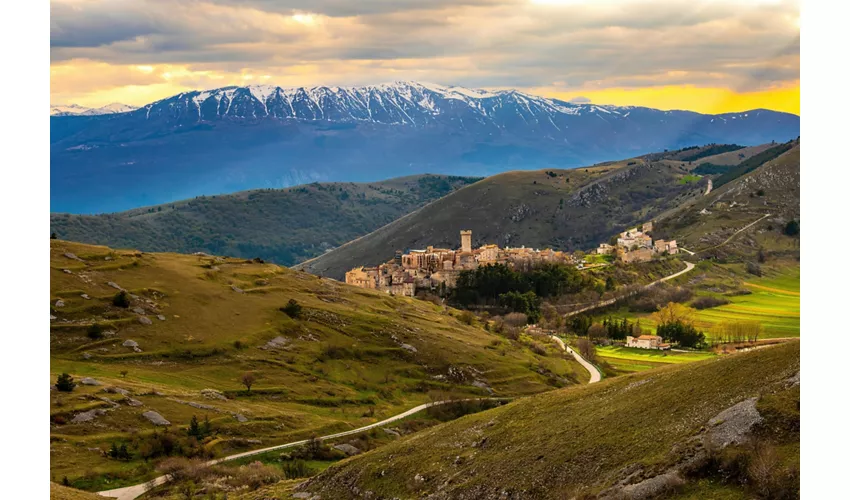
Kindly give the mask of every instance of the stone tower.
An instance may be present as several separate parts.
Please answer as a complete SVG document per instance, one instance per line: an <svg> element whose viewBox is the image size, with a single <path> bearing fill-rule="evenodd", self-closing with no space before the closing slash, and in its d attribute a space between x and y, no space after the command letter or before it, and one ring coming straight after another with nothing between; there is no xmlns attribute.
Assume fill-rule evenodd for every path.
<svg viewBox="0 0 850 500"><path fill-rule="evenodd" d="M471 242L472 230L460 230L461 242L461 252L471 252L472 250Z"/></svg>

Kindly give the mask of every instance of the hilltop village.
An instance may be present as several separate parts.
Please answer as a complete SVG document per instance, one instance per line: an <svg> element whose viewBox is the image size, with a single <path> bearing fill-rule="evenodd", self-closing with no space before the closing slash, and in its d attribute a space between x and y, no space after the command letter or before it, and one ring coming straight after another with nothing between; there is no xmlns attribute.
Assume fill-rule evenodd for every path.
<svg viewBox="0 0 850 500"><path fill-rule="evenodd" d="M540 263L558 263L583 267L582 259L568 252L545 249L541 250L523 247L517 248L502 248L494 244L484 245L476 249L472 248L472 230L461 230L460 235L460 249L455 250L430 246L422 250L411 250L405 253L397 249L394 260L372 267L358 267L346 272L345 283L363 288L374 289L397 295L414 297L418 289L433 290L442 287L453 288L460 272L487 265L504 264L514 268L529 269ZM658 255L679 253L675 241L653 240L649 234L652 230L652 222L647 222L640 230L636 228L620 233L615 246L603 243L595 252L602 255L614 255L624 263L648 261Z"/></svg>
<svg viewBox="0 0 850 500"><path fill-rule="evenodd" d="M618 259L625 263L649 261L659 255L676 255L678 251L676 240L667 240L659 239L653 241L651 234L654 226L651 221L643 224L640 230L636 228L630 229L619 234L615 246L606 243L600 244L596 250L596 254L611 255L616 255Z"/></svg>

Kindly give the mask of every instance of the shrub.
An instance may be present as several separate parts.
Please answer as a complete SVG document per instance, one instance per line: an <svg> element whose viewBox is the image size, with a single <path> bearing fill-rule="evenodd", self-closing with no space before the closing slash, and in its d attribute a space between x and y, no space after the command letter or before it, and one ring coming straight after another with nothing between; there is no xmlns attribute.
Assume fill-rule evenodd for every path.
<svg viewBox="0 0 850 500"><path fill-rule="evenodd" d="M504 323L509 326L518 327L526 325L528 322L528 317L525 313L514 312L516 313L511 313L504 316Z"/></svg>
<svg viewBox="0 0 850 500"><path fill-rule="evenodd" d="M795 220L790 220L785 226L783 231L785 235L792 236L796 236L800 234L800 226L799 222Z"/></svg>
<svg viewBox="0 0 850 500"><path fill-rule="evenodd" d="M122 290L115 295L112 300L113 305L117 307L126 308L130 307L130 299L129 295L126 291Z"/></svg>
<svg viewBox="0 0 850 500"><path fill-rule="evenodd" d="M691 304L695 309L701 310L716 307L730 303L728 299L722 297L710 296L700 296L693 300Z"/></svg>
<svg viewBox="0 0 850 500"><path fill-rule="evenodd" d="M458 320L463 323L467 325L473 325L475 321L475 316L472 312L468 311L462 311L458 316Z"/></svg>
<svg viewBox="0 0 850 500"><path fill-rule="evenodd" d="M294 299L290 299L285 307L280 308L281 311L287 314L290 318L297 319L300 315L302 310L302 306Z"/></svg>
<svg viewBox="0 0 850 500"><path fill-rule="evenodd" d="M282 465L283 473L286 479L295 479L312 476L313 472L311 468L309 468L306 462L302 460L292 460L288 461L284 461Z"/></svg>
<svg viewBox="0 0 850 500"><path fill-rule="evenodd" d="M67 373L63 373L58 376L56 386L58 391L65 392L71 392L77 384L73 381L73 377Z"/></svg>
<svg viewBox="0 0 850 500"><path fill-rule="evenodd" d="M599 323L595 323L590 326L587 332L587 336L592 340L599 340L608 338L608 329L603 325Z"/></svg>
<svg viewBox="0 0 850 500"><path fill-rule="evenodd" d="M95 340L101 339L103 336L103 332L104 328L100 324L94 323L88 327L87 331L87 335L90 339Z"/></svg>
<svg viewBox="0 0 850 500"><path fill-rule="evenodd" d="M759 264L752 262L747 262L746 267L746 272L753 275L760 277L762 276L762 272L761 267Z"/></svg>
<svg viewBox="0 0 850 500"><path fill-rule="evenodd" d="M547 352L544 346L541 344L537 342L532 342L530 346L531 351L536 354L542 356L546 356Z"/></svg>

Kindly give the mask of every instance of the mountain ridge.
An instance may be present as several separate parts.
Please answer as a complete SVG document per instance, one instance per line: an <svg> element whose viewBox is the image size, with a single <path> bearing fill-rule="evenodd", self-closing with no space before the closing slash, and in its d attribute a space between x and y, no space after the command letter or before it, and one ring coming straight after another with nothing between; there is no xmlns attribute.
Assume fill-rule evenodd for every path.
<svg viewBox="0 0 850 500"><path fill-rule="evenodd" d="M131 112L94 116L57 116L51 118L51 210L57 212L90 213L111 212L194 197L261 188L279 188L310 182L364 182L425 173L483 177L511 170L570 168L696 144L725 143L751 145L799 137L799 116L762 110L707 116L689 111L664 111L634 106L624 107L571 103L512 90L494 91L411 82L399 82L382 86L289 88L271 86L227 87L205 91L185 92L147 105Z"/></svg>

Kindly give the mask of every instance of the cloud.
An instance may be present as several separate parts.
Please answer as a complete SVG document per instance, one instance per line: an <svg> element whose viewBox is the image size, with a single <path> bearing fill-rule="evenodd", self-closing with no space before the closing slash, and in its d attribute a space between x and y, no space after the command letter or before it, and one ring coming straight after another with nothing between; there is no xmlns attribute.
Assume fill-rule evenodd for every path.
<svg viewBox="0 0 850 500"><path fill-rule="evenodd" d="M588 98L583 96L578 96L568 100L570 101L568 102L575 104L587 104L591 102L592 101Z"/></svg>
<svg viewBox="0 0 850 500"><path fill-rule="evenodd" d="M121 85L152 85L150 78L159 78L157 84L241 83L247 76L266 75L281 85L318 84L350 85L401 79L417 79L480 87L537 87L572 89L682 85L722 87L742 91L770 88L799 80L799 9L796 2L740 2L665 0L659 2L615 1L546 5L523 0L359 0L295 0L283 1L245 0L53 0L51 4L51 64L63 68L63 95L78 95L104 87L86 76L69 77L75 64L82 71L94 64L183 68L182 77L162 78L162 69L146 75L131 70L108 73L105 79Z"/></svg>

